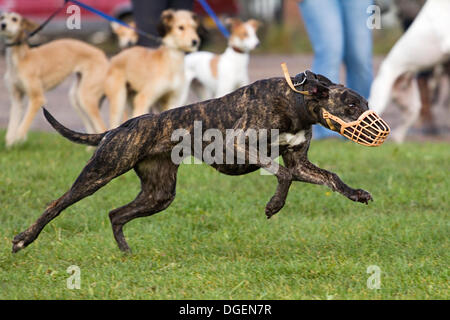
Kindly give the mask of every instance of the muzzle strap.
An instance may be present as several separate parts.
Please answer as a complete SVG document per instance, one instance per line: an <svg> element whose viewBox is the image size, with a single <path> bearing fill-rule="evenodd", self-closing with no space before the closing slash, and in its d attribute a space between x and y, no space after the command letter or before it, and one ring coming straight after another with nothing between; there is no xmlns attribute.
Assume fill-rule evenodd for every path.
<svg viewBox="0 0 450 320"><path fill-rule="evenodd" d="M329 118L325 118L324 116L324 118L330 130L335 131L336 131L336 127L334 126Z"/></svg>

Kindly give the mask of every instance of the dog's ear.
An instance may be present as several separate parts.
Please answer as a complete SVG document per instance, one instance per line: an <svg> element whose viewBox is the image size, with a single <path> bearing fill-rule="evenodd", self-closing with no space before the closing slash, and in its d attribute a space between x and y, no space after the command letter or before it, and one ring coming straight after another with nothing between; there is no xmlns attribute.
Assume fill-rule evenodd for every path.
<svg viewBox="0 0 450 320"><path fill-rule="evenodd" d="M246 22L253 27L256 32L261 26L263 24L259 21L255 19L251 19Z"/></svg>
<svg viewBox="0 0 450 320"><path fill-rule="evenodd" d="M29 31L27 32L32 32L38 28L39 26L37 23L30 20L26 18L22 18L21 22L21 26L22 30Z"/></svg>
<svg viewBox="0 0 450 320"><path fill-rule="evenodd" d="M303 73L306 77L304 88L308 91L310 95L315 97L318 98L328 98L329 94L329 90L328 86L323 83L319 80L319 75L316 74L308 70L307 70ZM328 80L331 84L331 81L327 79ZM326 79L325 77L321 76L322 77Z"/></svg>
<svg viewBox="0 0 450 320"><path fill-rule="evenodd" d="M316 74L318 80L322 83L324 83L324 84L329 86L330 85L334 85L334 84L331 80L324 76L320 74Z"/></svg>
<svg viewBox="0 0 450 320"><path fill-rule="evenodd" d="M308 80L307 78L307 80L304 87L308 92L311 96L315 97L320 99L329 97L329 88L326 86L322 84L317 80Z"/></svg>
<svg viewBox="0 0 450 320"><path fill-rule="evenodd" d="M111 22L110 24L111 28L114 33L117 33L118 27L119 29L119 24L116 22Z"/></svg>
<svg viewBox="0 0 450 320"><path fill-rule="evenodd" d="M168 9L163 11L161 15L160 20L157 26L157 31L161 37L164 37L166 34L170 32L174 18L174 13L176 12L172 9Z"/></svg>
<svg viewBox="0 0 450 320"><path fill-rule="evenodd" d="M191 14L192 18L197 25L197 28L200 27L201 23L199 16L195 13L192 12Z"/></svg>
<svg viewBox="0 0 450 320"><path fill-rule="evenodd" d="M200 38L200 43L203 44L205 40L208 36L208 31L205 27L202 18L200 18L197 14L193 13L192 12L192 17L195 22L196 22L197 26L196 31L198 35Z"/></svg>
<svg viewBox="0 0 450 320"><path fill-rule="evenodd" d="M232 30L236 28L237 27L242 24L242 21L238 18L227 18L225 21L225 25L228 29Z"/></svg>

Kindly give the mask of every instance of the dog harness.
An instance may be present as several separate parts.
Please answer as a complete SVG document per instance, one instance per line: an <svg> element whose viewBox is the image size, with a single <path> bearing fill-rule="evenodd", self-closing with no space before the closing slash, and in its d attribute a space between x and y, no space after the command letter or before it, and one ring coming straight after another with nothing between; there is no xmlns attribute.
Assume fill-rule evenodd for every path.
<svg viewBox="0 0 450 320"><path fill-rule="evenodd" d="M387 123L372 110L368 110L361 114L357 120L350 122L346 122L322 108L322 117L326 122L330 130L338 132L343 136L361 145L375 147L383 144L390 132L390 129ZM282 62L281 66L286 80L292 90L303 95L310 95L309 91L301 91L296 89L294 86L303 85L306 80L306 74L302 82L293 84L287 68L286 64ZM333 121L340 125L340 129L339 132L332 122Z"/></svg>

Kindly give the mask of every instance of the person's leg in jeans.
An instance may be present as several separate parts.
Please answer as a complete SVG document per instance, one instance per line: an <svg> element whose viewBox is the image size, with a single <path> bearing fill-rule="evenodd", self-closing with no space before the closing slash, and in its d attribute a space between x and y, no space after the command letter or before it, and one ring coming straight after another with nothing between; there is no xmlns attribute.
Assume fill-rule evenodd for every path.
<svg viewBox="0 0 450 320"><path fill-rule="evenodd" d="M339 0L342 10L342 14L344 21L344 62L346 66L346 78L347 86L360 94L367 99L370 93L370 88L373 80L372 49L372 30L368 28L366 22L370 15L367 11L368 7L373 4L373 0Z"/></svg>
<svg viewBox="0 0 450 320"><path fill-rule="evenodd" d="M137 26L137 28L150 34L157 36L159 36L157 29L157 25L159 21L161 13L165 10L170 8L192 10L193 0L132 0L133 12L133 16ZM150 47L158 47L159 43L145 37L139 36L138 45Z"/></svg>
<svg viewBox="0 0 450 320"><path fill-rule="evenodd" d="M306 29L314 51L314 59L312 67L312 71L325 76L335 83L339 83L339 74L344 52L344 41L343 34L344 30L341 12L339 4L339 0L305 0L299 3L300 12L303 18ZM313 126L313 138L319 139L331 136L339 136L338 134L326 129L319 125Z"/></svg>

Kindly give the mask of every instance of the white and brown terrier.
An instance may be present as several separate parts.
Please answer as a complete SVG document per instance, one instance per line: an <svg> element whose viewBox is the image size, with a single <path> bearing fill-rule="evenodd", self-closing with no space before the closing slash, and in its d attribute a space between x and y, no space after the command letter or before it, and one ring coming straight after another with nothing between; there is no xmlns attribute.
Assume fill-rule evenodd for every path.
<svg viewBox="0 0 450 320"><path fill-rule="evenodd" d="M105 92L110 104L110 127L114 128L120 125L127 105L127 100L133 97L132 105L134 117L148 113L157 102L161 104L160 111L175 107L181 106L184 101L181 100L185 81L184 64L185 52L192 52L197 50L201 40L196 32L199 25L196 15L189 11L183 10L169 10L163 11L158 29L162 39L162 44L158 49L153 49L137 46L124 50L111 59L105 86Z"/></svg>
<svg viewBox="0 0 450 320"><path fill-rule="evenodd" d="M53 41L35 48L30 48L27 42L27 33L34 31L38 26L33 22L16 13L1 13L0 18L0 35L5 39L6 49L6 67L5 80L11 101L11 106L6 138L6 145L10 146L26 139L27 132L37 112L45 103L45 92L57 86L71 74L77 74L76 80L70 91L70 101L82 119L87 131L91 133L105 131L105 126L99 113L99 105L103 92L103 86L109 62L105 54L100 50L90 45L80 41L71 39L62 39ZM24 116L24 96L28 97L28 106Z"/></svg>
<svg viewBox="0 0 450 320"><path fill-rule="evenodd" d="M202 86L196 90L201 100L215 97L219 97L231 92L236 89L249 83L248 71L249 57L249 52L259 44L259 40L256 33L260 25L258 21L253 19L243 22L240 19L235 18L227 20L227 24L231 25L231 34L228 42L228 46L224 53L219 55L209 52L198 52L187 55L185 59L185 65L187 84L188 86L195 78Z"/></svg>

